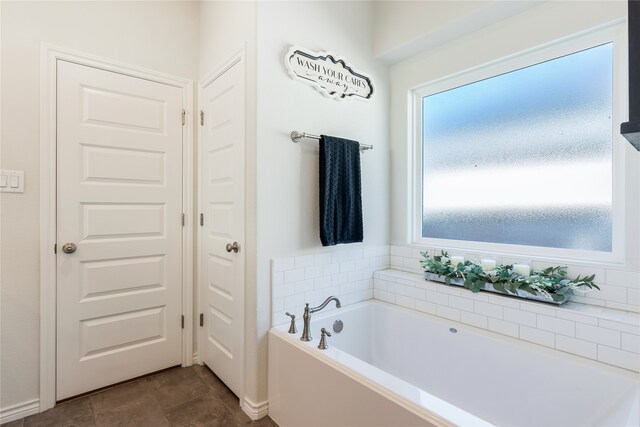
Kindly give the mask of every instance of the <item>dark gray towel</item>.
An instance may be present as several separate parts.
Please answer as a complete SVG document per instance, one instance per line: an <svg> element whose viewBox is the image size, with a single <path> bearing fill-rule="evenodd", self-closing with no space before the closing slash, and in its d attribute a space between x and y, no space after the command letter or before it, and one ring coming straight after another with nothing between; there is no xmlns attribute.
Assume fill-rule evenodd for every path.
<svg viewBox="0 0 640 427"><path fill-rule="evenodd" d="M330 246L338 244L363 242L363 233L360 156L359 143L355 141L322 135L320 141L319 169L320 219L320 238L323 246Z"/></svg>

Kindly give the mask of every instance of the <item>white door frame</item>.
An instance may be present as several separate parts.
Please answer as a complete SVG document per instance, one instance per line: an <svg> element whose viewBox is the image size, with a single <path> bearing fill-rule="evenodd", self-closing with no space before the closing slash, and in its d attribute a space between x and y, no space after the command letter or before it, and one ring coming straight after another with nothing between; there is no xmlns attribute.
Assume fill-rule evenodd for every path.
<svg viewBox="0 0 640 427"><path fill-rule="evenodd" d="M217 67L198 81L198 111L202 111L202 94L204 87L218 78L236 64L240 61L244 70L243 72L246 78L245 46L243 45L240 49L221 65ZM197 258L198 262L196 284L196 295L198 306L198 310L201 310L202 296L200 289L201 285L206 282L204 274L204 269L200 262L199 256L203 251L203 238L202 240L203 227L198 226L197 235ZM203 126L197 126L198 143L197 152L197 162L198 176L197 181L198 195L202 187L201 178L203 153L202 150L202 138ZM246 347L245 343L246 337L246 298L244 298L243 305L244 309L243 318L243 333L245 337L241 354L241 364L244 368L245 355L244 352ZM202 354L201 349L202 343L204 338L202 337L203 331L199 329L197 343L197 355ZM241 395L239 397L241 403L244 399L244 370L243 368L242 389ZM199 212L203 212L201 197L198 197L197 208ZM202 359L198 356L195 358L197 363L202 364ZM244 107L246 110L246 98L243 102ZM246 221L245 223L245 241L246 239ZM245 143L246 141L246 128L245 130ZM246 295L246 288L243 294Z"/></svg>
<svg viewBox="0 0 640 427"><path fill-rule="evenodd" d="M64 48L42 43L41 48L40 106L40 393L39 412L44 411L54 406L56 401L56 256L54 252L57 230L56 190L57 186L56 161L56 83L57 79L56 64L59 59L108 71L178 87L182 90L182 100L186 116L182 132L183 142L183 171L182 206L185 218L182 237L182 310L184 317L184 328L182 332L182 366L190 366L193 362L193 219L193 176L192 172L193 158L193 114L192 110L193 82L190 80Z"/></svg>

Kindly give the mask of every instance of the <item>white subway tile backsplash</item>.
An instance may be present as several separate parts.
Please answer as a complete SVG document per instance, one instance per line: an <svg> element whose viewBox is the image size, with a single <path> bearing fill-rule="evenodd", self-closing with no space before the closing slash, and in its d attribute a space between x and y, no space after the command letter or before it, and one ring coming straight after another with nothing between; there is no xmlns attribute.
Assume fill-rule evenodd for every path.
<svg viewBox="0 0 640 427"><path fill-rule="evenodd" d="M597 325L597 320L596 318L580 314L573 311L563 310L558 310L556 314L558 318L560 318L586 324ZM579 305L571 302L565 304L572 304ZM573 308L575 306L569 306ZM563 308L569 308L568 306Z"/></svg>
<svg viewBox="0 0 640 427"><path fill-rule="evenodd" d="M621 340L623 350L635 353L640 353L640 336L626 333L622 333Z"/></svg>
<svg viewBox="0 0 640 427"><path fill-rule="evenodd" d="M486 303L479 301L474 301L474 309L475 313L481 314L489 317L498 318L502 319L503 313L503 308L500 306L494 304Z"/></svg>
<svg viewBox="0 0 640 427"><path fill-rule="evenodd" d="M315 305L331 295L338 296L343 304L347 304L373 298L374 272L388 268L389 246L374 246L362 248L342 248L338 251L279 258L272 260L272 324L284 323L287 319L284 315L285 310L301 315L305 301ZM394 297L388 299L396 301Z"/></svg>
<svg viewBox="0 0 640 427"><path fill-rule="evenodd" d="M322 276L322 266L312 266L314 267L309 267L305 269L305 278L308 279L312 279L317 278Z"/></svg>
<svg viewBox="0 0 640 427"><path fill-rule="evenodd" d="M377 299L391 303L395 303L396 301L396 295L390 292L385 291L376 289L375 291L374 289L374 298Z"/></svg>
<svg viewBox="0 0 640 427"><path fill-rule="evenodd" d="M628 369L633 370L637 372L640 371L640 354L612 348L601 345L598 345L598 360L603 362Z"/></svg>
<svg viewBox="0 0 640 427"><path fill-rule="evenodd" d="M348 282L348 274L346 273L338 273L331 276L332 286L334 286L341 285Z"/></svg>
<svg viewBox="0 0 640 427"><path fill-rule="evenodd" d="M604 300L607 302L627 303L627 287L604 285L599 285L600 290L591 290L584 296L586 297L599 300Z"/></svg>
<svg viewBox="0 0 640 427"><path fill-rule="evenodd" d="M336 274L340 272L340 264L338 263L332 263L328 264L324 264L323 267L323 275L328 276L330 276Z"/></svg>
<svg viewBox="0 0 640 427"><path fill-rule="evenodd" d="M276 298L281 298L295 294L294 293L294 284L282 284L284 285L277 286L273 288L273 297Z"/></svg>
<svg viewBox="0 0 640 427"><path fill-rule="evenodd" d="M355 261L347 261L345 262L341 262L340 265L340 272L342 273L346 272L355 271L356 267L355 266Z"/></svg>
<svg viewBox="0 0 640 427"><path fill-rule="evenodd" d="M576 323L576 338L616 348L620 348L621 344L621 336L620 332L609 329L599 327L580 323Z"/></svg>
<svg viewBox="0 0 640 427"><path fill-rule="evenodd" d="M301 309L304 307L304 294L295 294L288 296L284 297L284 303L285 309L288 307L293 307L294 309L298 307Z"/></svg>
<svg viewBox="0 0 640 427"><path fill-rule="evenodd" d="M295 268L304 268L313 266L315 263L315 259L314 255L307 255L303 256L297 256L293 259L295 259Z"/></svg>
<svg viewBox="0 0 640 427"><path fill-rule="evenodd" d="M321 301L323 297L323 293L322 290L314 290L316 291L311 291L304 293L304 300L305 302L309 302L311 305L315 305L316 303Z"/></svg>
<svg viewBox="0 0 640 427"><path fill-rule="evenodd" d="M393 255L401 257L411 257L412 253L412 249L410 247L404 246L391 246L390 256L391 255Z"/></svg>
<svg viewBox="0 0 640 427"><path fill-rule="evenodd" d="M526 302L522 301L520 304L520 308L523 310L532 312L549 316L554 317L556 316L556 310L543 304L531 302Z"/></svg>
<svg viewBox="0 0 640 427"><path fill-rule="evenodd" d="M320 254L315 254L314 257L314 264L317 266L323 266L327 264L331 264L332 260L332 254L330 253L322 253Z"/></svg>
<svg viewBox="0 0 640 427"><path fill-rule="evenodd" d="M460 310L442 305L437 305L436 312L437 316L456 321L460 322Z"/></svg>
<svg viewBox="0 0 640 427"><path fill-rule="evenodd" d="M459 288L457 287L441 286L437 288L437 291L443 293L450 295L457 296L461 296L463 291Z"/></svg>
<svg viewBox="0 0 640 427"><path fill-rule="evenodd" d="M273 285L280 285L284 283L284 272L280 271L278 272L274 272L272 277L272 281Z"/></svg>
<svg viewBox="0 0 640 427"><path fill-rule="evenodd" d="M461 316L460 320L462 324L463 323L483 329L487 329L488 325L488 319L486 316L470 312L465 311L461 311Z"/></svg>
<svg viewBox="0 0 640 427"><path fill-rule="evenodd" d="M449 298L449 306L465 311L470 312L474 312L474 301L470 299L460 297L451 295Z"/></svg>
<svg viewBox="0 0 640 427"><path fill-rule="evenodd" d="M559 334L569 336L575 336L575 322L563 319L552 317L545 315L537 314L537 328L540 329Z"/></svg>
<svg viewBox="0 0 640 427"><path fill-rule="evenodd" d="M488 297L488 302L506 307L512 307L510 308L520 309L520 304L519 300L507 297L489 294Z"/></svg>
<svg viewBox="0 0 640 427"><path fill-rule="evenodd" d="M580 340L562 335L556 335L556 348L559 350L571 353L592 359L597 359L598 352L597 349L597 345L594 343Z"/></svg>
<svg viewBox="0 0 640 427"><path fill-rule="evenodd" d="M297 294L303 294L313 290L314 288L314 281L312 280L304 280L306 281L295 282L294 285L294 293Z"/></svg>
<svg viewBox="0 0 640 427"><path fill-rule="evenodd" d="M363 249L361 248L357 248L359 249L350 249L348 252L348 259L351 260L355 260L362 259L363 257Z"/></svg>
<svg viewBox="0 0 640 427"><path fill-rule="evenodd" d="M350 282L358 281L362 279L362 272L357 270L355 271L348 272L347 280Z"/></svg>
<svg viewBox="0 0 640 427"><path fill-rule="evenodd" d="M273 260L273 270L274 272L278 272L293 269L295 264L295 259L292 257L288 258L282 258Z"/></svg>
<svg viewBox="0 0 640 427"><path fill-rule="evenodd" d="M275 298L275 296L272 300L272 310L275 311L280 311L284 310L284 299L282 298Z"/></svg>
<svg viewBox="0 0 640 427"><path fill-rule="evenodd" d="M437 305L433 303L421 300L416 300L415 303L415 309L422 312L429 314L436 315Z"/></svg>
<svg viewBox="0 0 640 427"><path fill-rule="evenodd" d="M427 301L441 305L448 305L449 296L446 294L438 292L430 291L426 290L426 295L425 297Z"/></svg>
<svg viewBox="0 0 640 427"><path fill-rule="evenodd" d="M526 341L553 348L555 348L555 339L556 335L550 332L544 331L531 327L520 325L520 338Z"/></svg>
<svg viewBox="0 0 640 427"><path fill-rule="evenodd" d="M503 316L504 320L514 323L528 326L532 327L536 327L536 314L534 313L521 310L518 308L505 307L503 310Z"/></svg>
<svg viewBox="0 0 640 427"><path fill-rule="evenodd" d="M355 261L355 266L356 270L361 270L366 269L370 267L370 262L369 258L363 258Z"/></svg>
<svg viewBox="0 0 640 427"><path fill-rule="evenodd" d="M598 322L599 326L605 328L638 335L640 332L640 328L636 325L607 320L605 319L599 319Z"/></svg>
<svg viewBox="0 0 640 427"><path fill-rule="evenodd" d="M390 282L388 286L388 290L395 293L399 295L406 295L406 286L394 282Z"/></svg>
<svg viewBox="0 0 640 427"><path fill-rule="evenodd" d="M629 304L620 303L611 301L606 301L606 302L605 306L612 309L626 311L632 311L637 310L637 306Z"/></svg>
<svg viewBox="0 0 640 427"><path fill-rule="evenodd" d="M449 286L439 283L426 281L422 274L414 274L404 271L387 270L375 273L375 282L379 287L389 285L387 293L381 297L391 302L399 298L403 306L410 307L414 304L414 309L456 321L459 315L460 322L498 333L596 360L598 345L605 343L608 349L621 348L628 353L640 354L637 342L640 338L640 314L571 302L561 306L547 305L535 302L521 301L485 293L473 293L462 288ZM617 366L627 367L629 363L624 354L613 353L620 361ZM425 289L425 301L415 298L417 289ZM474 312L465 311L471 306L463 300L471 301ZM459 291L460 295L450 295L449 290ZM392 293L398 290L402 295ZM615 360L606 363L616 364Z"/></svg>
<svg viewBox="0 0 640 427"><path fill-rule="evenodd" d="M408 297L421 300L425 300L426 298L426 291L427 290L418 288L412 287L407 286L405 289L405 295Z"/></svg>
<svg viewBox="0 0 640 427"><path fill-rule="evenodd" d="M411 308L411 309L415 308L415 299L401 295L396 295L396 304L397 304L404 307Z"/></svg>
<svg viewBox="0 0 640 427"><path fill-rule="evenodd" d="M394 255L390 255L389 260L390 258L390 265L395 268L398 267L403 268L404 266L404 258L399 256Z"/></svg>
<svg viewBox="0 0 640 427"><path fill-rule="evenodd" d="M494 332L513 337L517 338L519 335L519 325L514 323L490 317L488 319L488 329Z"/></svg>
<svg viewBox="0 0 640 427"><path fill-rule="evenodd" d="M640 289L640 273L636 272L616 270L607 270L606 275L606 282L608 285L628 287L631 288Z"/></svg>
<svg viewBox="0 0 640 427"><path fill-rule="evenodd" d="M570 301L579 303L583 304L587 304L595 306L599 306L603 307L606 305L606 301L592 298L575 295L570 296Z"/></svg>
<svg viewBox="0 0 640 427"><path fill-rule="evenodd" d="M295 282L299 281L304 280L305 276L305 270L302 268L299 269L287 270L284 273L284 282L287 283Z"/></svg>
<svg viewBox="0 0 640 427"><path fill-rule="evenodd" d="M332 263L338 263L342 262L350 260L349 259L349 254L348 252L343 250L343 251L332 252Z"/></svg>
<svg viewBox="0 0 640 427"><path fill-rule="evenodd" d="M603 292L594 291L583 296L573 296L570 302L561 307L534 302L522 301L484 292L473 293L463 288L425 281L419 263L421 249L399 246L378 246L276 259L272 261L272 317L274 325L288 321L283 312L288 311L301 315L305 302L318 303L331 294L338 296L344 305L374 298L530 342L640 372L640 286L637 272L598 269L585 266L568 266L569 276L596 274L596 283L602 284ZM515 262L532 265L536 268L547 267L550 263L519 259ZM500 263L510 262L499 257L467 253L465 257L491 258ZM426 249L433 255L434 249ZM395 270L386 270L390 265Z"/></svg>

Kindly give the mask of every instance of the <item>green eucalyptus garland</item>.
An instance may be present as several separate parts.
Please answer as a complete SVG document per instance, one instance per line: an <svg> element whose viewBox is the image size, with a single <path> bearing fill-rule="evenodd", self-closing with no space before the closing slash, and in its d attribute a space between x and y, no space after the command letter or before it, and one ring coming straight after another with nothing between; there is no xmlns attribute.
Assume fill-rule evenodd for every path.
<svg viewBox="0 0 640 427"><path fill-rule="evenodd" d="M538 292L551 300L558 302L568 299L574 292L575 288L582 287L600 289L593 281L596 275L582 277L578 276L574 279L568 279L566 267L549 267L541 270L533 269L530 276L523 276L513 271L513 265L497 265L494 270L486 271L482 266L467 260L454 266L447 252L441 250L441 254L431 257L425 252L421 252L423 258L420 262L425 272L444 276L446 285L451 284L451 279L464 279L464 287L474 292L479 292L486 283L491 284L496 291L507 294L517 295L517 291L521 290L536 296Z"/></svg>

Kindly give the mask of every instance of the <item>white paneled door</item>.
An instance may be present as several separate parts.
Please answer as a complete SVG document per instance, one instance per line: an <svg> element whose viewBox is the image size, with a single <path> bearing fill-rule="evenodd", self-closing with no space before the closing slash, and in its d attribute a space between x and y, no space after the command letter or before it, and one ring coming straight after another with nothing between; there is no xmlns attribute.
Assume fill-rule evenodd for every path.
<svg viewBox="0 0 640 427"><path fill-rule="evenodd" d="M201 300L202 325L200 339L200 357L227 385L236 395L241 396L243 364L244 324L244 207L245 188L244 183L244 62L239 60L201 89L201 103L200 192L201 220L199 261L200 265L199 293Z"/></svg>
<svg viewBox="0 0 640 427"><path fill-rule="evenodd" d="M181 363L182 267L182 90L177 87L64 61L57 61L57 347L56 397L59 400Z"/></svg>

